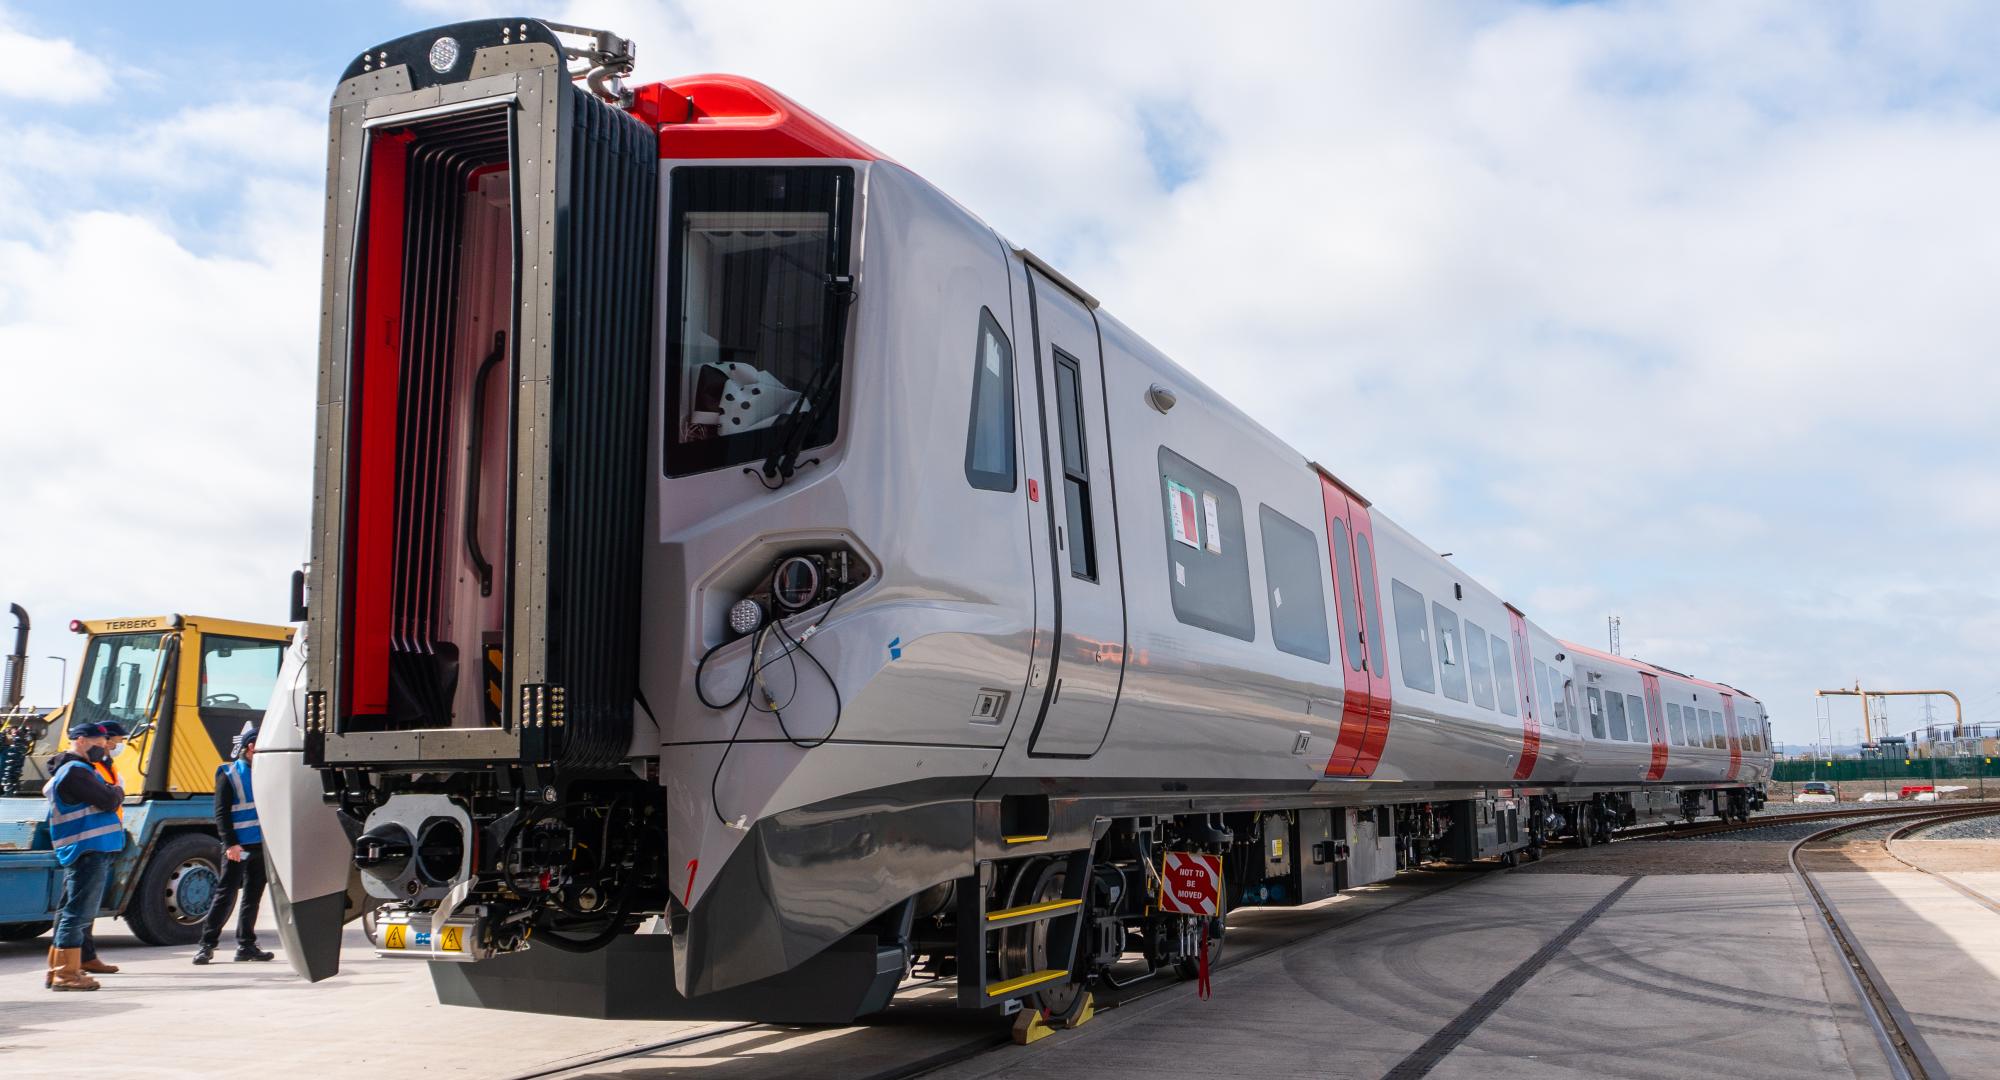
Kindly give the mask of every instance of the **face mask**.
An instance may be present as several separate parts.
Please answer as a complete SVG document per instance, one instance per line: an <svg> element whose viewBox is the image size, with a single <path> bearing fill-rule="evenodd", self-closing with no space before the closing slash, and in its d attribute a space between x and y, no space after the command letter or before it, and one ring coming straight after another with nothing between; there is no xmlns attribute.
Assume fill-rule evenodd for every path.
<svg viewBox="0 0 2000 1080"><path fill-rule="evenodd" d="M86 753L86 757L93 762L100 762L106 760L106 752L102 747L92 746Z"/></svg>
<svg viewBox="0 0 2000 1080"><path fill-rule="evenodd" d="M114 759L119 757L125 752L126 744L121 742L112 747L109 752L109 757Z"/></svg>

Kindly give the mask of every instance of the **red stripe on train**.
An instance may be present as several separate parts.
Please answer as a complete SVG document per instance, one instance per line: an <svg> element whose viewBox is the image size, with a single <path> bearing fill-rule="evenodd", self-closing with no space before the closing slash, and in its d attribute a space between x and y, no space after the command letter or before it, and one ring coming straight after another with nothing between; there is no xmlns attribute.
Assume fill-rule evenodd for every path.
<svg viewBox="0 0 2000 1080"><path fill-rule="evenodd" d="M1651 782L1663 779L1667 766L1669 754L1665 720L1659 680L1655 674L1641 673L1648 727L1652 744L1651 756L1645 778Z"/></svg>

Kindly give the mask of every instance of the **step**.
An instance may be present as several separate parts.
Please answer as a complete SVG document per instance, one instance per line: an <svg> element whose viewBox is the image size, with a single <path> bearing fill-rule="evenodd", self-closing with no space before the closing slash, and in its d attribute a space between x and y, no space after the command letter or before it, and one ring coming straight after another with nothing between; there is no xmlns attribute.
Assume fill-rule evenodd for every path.
<svg viewBox="0 0 2000 1080"><path fill-rule="evenodd" d="M1047 841L1050 836L1045 835L1015 835L1003 837L1003 842L1009 845Z"/></svg>
<svg viewBox="0 0 2000 1080"><path fill-rule="evenodd" d="M1028 988L1065 977L1070 973L1066 970L1048 969L1030 973L998 983L988 984L985 989L988 999L1006 997Z"/></svg>
<svg viewBox="0 0 2000 1080"><path fill-rule="evenodd" d="M1058 914L1081 907L1081 899L1060 899L990 912L985 915L988 931L1054 917Z"/></svg>

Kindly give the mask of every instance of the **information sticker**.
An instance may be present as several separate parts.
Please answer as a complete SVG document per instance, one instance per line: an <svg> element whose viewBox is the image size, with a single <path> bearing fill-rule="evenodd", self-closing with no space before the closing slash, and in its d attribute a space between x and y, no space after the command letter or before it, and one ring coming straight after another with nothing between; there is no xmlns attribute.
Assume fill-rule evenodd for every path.
<svg viewBox="0 0 2000 1080"><path fill-rule="evenodd" d="M1167 511L1173 540L1190 547L1201 548L1196 498L1192 489L1169 479L1166 483Z"/></svg>
<svg viewBox="0 0 2000 1080"><path fill-rule="evenodd" d="M1222 551L1218 501L1213 493L1204 491L1201 497L1206 531L1206 550L1219 555Z"/></svg>

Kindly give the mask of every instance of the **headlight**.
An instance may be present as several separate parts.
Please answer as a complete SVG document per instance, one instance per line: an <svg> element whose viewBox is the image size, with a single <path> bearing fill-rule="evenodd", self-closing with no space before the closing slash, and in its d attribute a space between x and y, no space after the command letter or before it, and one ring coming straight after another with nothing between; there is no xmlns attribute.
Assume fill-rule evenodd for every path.
<svg viewBox="0 0 2000 1080"><path fill-rule="evenodd" d="M764 618L764 612L761 606L756 600L746 597L736 602L729 610L728 618L730 630L739 636L750 634L760 627Z"/></svg>
<svg viewBox="0 0 2000 1080"><path fill-rule="evenodd" d="M803 556L793 556L781 560L773 574L771 591L773 603L779 610L787 613L800 611L812 606L820 592L821 575L818 563L813 559Z"/></svg>

